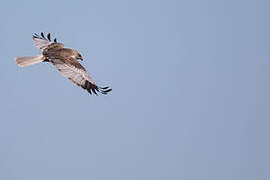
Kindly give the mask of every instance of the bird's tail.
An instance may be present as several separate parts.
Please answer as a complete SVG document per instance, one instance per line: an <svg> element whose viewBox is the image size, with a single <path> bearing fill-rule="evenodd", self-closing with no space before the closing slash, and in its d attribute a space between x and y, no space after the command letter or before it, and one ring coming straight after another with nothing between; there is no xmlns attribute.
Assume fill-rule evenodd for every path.
<svg viewBox="0 0 270 180"><path fill-rule="evenodd" d="M41 62L45 60L46 59L43 55L39 54L41 55L33 56L29 56L17 57L15 58L16 64L20 67L24 67L36 64Z"/></svg>

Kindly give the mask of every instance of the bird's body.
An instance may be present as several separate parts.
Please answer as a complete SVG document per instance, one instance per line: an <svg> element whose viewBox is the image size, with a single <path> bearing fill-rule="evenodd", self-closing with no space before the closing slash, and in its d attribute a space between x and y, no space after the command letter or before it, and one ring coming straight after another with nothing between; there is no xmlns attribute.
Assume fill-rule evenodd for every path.
<svg viewBox="0 0 270 180"><path fill-rule="evenodd" d="M23 67L28 66L42 62L51 62L58 70L62 75L66 77L74 83L83 88L87 90L90 94L99 92L103 94L107 94L107 93L112 90L108 87L98 87L88 74L86 70L77 60L82 58L81 54L77 51L66 47L62 44L57 42L55 38L53 43L50 38L50 34L48 34L46 38L42 32L40 37L38 34L33 35L34 42L37 47L42 50L42 54L35 56L31 56L17 57L15 60L18 66Z"/></svg>
<svg viewBox="0 0 270 180"><path fill-rule="evenodd" d="M71 64L75 66L75 67L82 68L84 69L77 60L77 52L75 50L67 48L60 48L56 46L54 47L45 49L42 53L44 57L45 58L50 62L54 63L54 59L63 60L64 60L63 62Z"/></svg>

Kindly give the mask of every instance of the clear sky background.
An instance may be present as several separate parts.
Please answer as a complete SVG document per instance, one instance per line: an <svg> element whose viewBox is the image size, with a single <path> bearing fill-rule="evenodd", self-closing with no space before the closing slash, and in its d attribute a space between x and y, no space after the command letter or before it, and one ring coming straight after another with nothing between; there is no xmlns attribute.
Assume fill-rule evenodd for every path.
<svg viewBox="0 0 270 180"><path fill-rule="evenodd" d="M269 132L270 122L270 85L270 51L269 0L184 0L84 1L10 1L0 2L0 33L1 65L0 78L1 85L0 96L0 180L90 180L191 180L269 180L270 154ZM111 86L113 90L108 96L92 96L60 75L52 65L44 63L25 68L18 68L14 61L15 56L36 55L40 51L33 46L31 35L42 31L49 32L68 47L79 50L84 56L83 64L98 84L102 86Z"/></svg>

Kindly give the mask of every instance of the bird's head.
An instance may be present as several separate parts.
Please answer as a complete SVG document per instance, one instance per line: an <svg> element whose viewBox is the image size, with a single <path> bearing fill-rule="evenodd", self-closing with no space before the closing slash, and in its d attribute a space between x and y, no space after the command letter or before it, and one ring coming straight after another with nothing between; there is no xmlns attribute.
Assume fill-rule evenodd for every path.
<svg viewBox="0 0 270 180"><path fill-rule="evenodd" d="M80 54L77 50L75 54L76 58L76 59L80 60L78 59L83 60L83 58L81 54Z"/></svg>

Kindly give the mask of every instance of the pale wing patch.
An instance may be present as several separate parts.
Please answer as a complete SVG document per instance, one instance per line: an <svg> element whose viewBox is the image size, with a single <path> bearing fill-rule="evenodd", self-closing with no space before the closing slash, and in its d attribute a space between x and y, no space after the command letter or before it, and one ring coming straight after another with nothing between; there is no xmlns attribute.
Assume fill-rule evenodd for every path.
<svg viewBox="0 0 270 180"><path fill-rule="evenodd" d="M51 42L50 37L50 32L47 36L47 38L45 37L43 33L42 32L40 37L38 34L34 34L33 37L34 42L35 46L43 51L45 49L51 44L54 42Z"/></svg>
<svg viewBox="0 0 270 180"><path fill-rule="evenodd" d="M36 47L42 50L46 49L51 43L52 45L52 42L45 40L36 38L32 38L34 39L34 43Z"/></svg>
<svg viewBox="0 0 270 180"><path fill-rule="evenodd" d="M107 87L102 88L97 86L95 83L88 74L86 70L78 68L70 64L64 63L64 62L60 60L54 59L55 60L51 60L53 64L58 70L62 75L66 77L74 83L78 85L85 89L91 94L92 94L92 92L97 95L97 92L99 92L103 94L107 94L111 89Z"/></svg>
<svg viewBox="0 0 270 180"><path fill-rule="evenodd" d="M53 61L54 66L58 69L61 74L68 78L70 78L74 80L87 80L94 84L95 84L93 80L90 77L85 70L77 68L76 67L69 64L63 63L62 61L58 62L54 60Z"/></svg>
<svg viewBox="0 0 270 180"><path fill-rule="evenodd" d="M43 31L41 34L42 35L34 34L33 37L34 43L36 47L37 47L43 51L47 48L55 49L56 48L64 48L64 45L60 43L58 43L55 37L53 41L51 40L51 36L49 32L45 38Z"/></svg>

